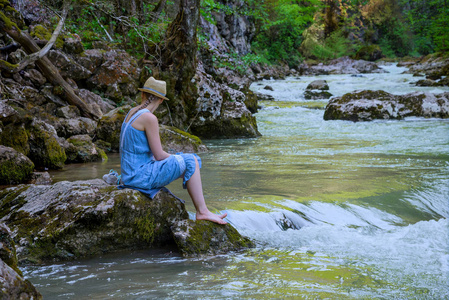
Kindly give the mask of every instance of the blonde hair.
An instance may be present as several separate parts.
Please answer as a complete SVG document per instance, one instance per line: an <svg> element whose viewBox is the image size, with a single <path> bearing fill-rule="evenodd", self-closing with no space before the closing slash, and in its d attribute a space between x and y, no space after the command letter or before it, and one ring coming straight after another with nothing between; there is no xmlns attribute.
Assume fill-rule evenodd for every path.
<svg viewBox="0 0 449 300"><path fill-rule="evenodd" d="M132 116L139 111L146 108L151 102L160 100L161 98L149 93L143 92L142 93L142 97L140 107L141 105L141 107L129 116L128 120L131 119Z"/></svg>

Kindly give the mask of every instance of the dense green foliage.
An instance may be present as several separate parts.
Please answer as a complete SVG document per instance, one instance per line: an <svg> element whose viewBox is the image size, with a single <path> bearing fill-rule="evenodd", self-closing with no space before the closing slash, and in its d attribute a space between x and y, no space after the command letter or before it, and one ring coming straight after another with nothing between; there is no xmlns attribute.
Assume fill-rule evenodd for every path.
<svg viewBox="0 0 449 300"><path fill-rule="evenodd" d="M248 1L254 10L258 29L253 45L254 51L263 55L270 61L282 60L288 62L293 65L299 63L301 56L299 50L302 40L302 35L305 29L312 24L314 14L320 9L321 5L320 0L307 0L303 1L285 0L266 0L264 1Z"/></svg>
<svg viewBox="0 0 449 300"><path fill-rule="evenodd" d="M407 22L414 34L414 46L417 51L422 54L427 54L436 51L449 51L449 2L446 0L428 0L424 1L420 0L402 0L401 2L404 7L404 14L407 18Z"/></svg>
<svg viewBox="0 0 449 300"><path fill-rule="evenodd" d="M99 1L88 0L81 4L72 6L72 12L71 16L67 22L66 27L70 32L79 35L86 48L90 48L95 41L103 41L123 47L131 54L135 56L140 57L147 55L152 56L148 48L160 42L170 20L163 8L158 12L157 2L151 1L140 1L140 5L131 9L126 5L119 5L120 1L101 0ZM172 1L166 1L164 6L173 5Z"/></svg>
<svg viewBox="0 0 449 300"><path fill-rule="evenodd" d="M449 0L251 0L239 2L227 0L201 0L200 14L209 22L215 23L214 14L219 13L244 16L255 25L255 33L251 36L252 53L239 58L237 53L229 53L230 61L215 57L215 65L244 69L253 62L283 62L293 66L305 59L325 60L347 55L355 57L359 49L371 46L379 46L384 56L391 57L414 56L449 50ZM178 2L167 0L97 0L71 1L71 12L66 23L66 33L78 35L88 49L96 41L104 41L123 48L137 57L156 57L157 45L163 38L168 25L176 15ZM45 0L46 4L58 9L62 2L54 0ZM199 34L200 48L204 37ZM240 58L241 64L233 63Z"/></svg>

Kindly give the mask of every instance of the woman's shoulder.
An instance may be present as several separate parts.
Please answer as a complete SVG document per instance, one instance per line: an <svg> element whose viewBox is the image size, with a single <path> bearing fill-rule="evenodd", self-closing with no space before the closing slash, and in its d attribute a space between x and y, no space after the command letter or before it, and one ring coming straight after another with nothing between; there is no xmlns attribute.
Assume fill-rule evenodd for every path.
<svg viewBox="0 0 449 300"><path fill-rule="evenodd" d="M158 122L158 120L156 116L148 110L147 110L141 114L141 118L143 118L145 120L152 122Z"/></svg>

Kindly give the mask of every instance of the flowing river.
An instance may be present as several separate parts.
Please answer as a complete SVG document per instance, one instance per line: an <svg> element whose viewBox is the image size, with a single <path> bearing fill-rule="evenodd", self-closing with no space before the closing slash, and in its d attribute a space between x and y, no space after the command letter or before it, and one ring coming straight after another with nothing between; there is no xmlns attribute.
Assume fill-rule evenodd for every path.
<svg viewBox="0 0 449 300"><path fill-rule="evenodd" d="M449 89L415 87L409 83L421 78L401 73L406 69L387 64L388 74L365 74L362 78L345 75L313 76L256 82L250 87L255 91L270 94L277 100L262 102L263 108L256 115L262 137L254 139L214 140L205 142L211 151L202 155L203 163L202 175L207 202L212 210L229 212L228 220L241 233L256 241L257 247L244 252L200 259L184 259L170 249L110 254L97 258L23 268L25 277L35 284L46 299L266 299L449 299L449 237L448 220L449 186L449 120L413 118L397 121L350 122L346 121L323 121L323 114L327 100L308 101L303 98L304 89L312 80L326 79L334 96L361 89L382 90L395 94L404 94L414 91L443 92ZM65 180L99 178L111 168L119 169L118 156L111 156L109 162L67 166L65 170L52 174L54 181ZM179 181L168 186L177 195L189 200ZM194 212L193 205L187 200L187 210ZM267 84L273 87L274 91L262 89Z"/></svg>

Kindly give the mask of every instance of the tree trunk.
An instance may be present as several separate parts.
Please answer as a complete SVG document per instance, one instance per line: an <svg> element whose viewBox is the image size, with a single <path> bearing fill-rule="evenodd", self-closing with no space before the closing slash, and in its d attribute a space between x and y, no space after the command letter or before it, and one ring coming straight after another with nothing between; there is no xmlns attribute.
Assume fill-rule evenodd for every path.
<svg viewBox="0 0 449 300"><path fill-rule="evenodd" d="M165 6L167 0L160 0L156 6L153 10L151 14L151 22L157 22L161 13Z"/></svg>
<svg viewBox="0 0 449 300"><path fill-rule="evenodd" d="M179 12L175 19L169 26L167 30L166 37L161 46L162 51L161 56L160 75L162 79L167 81L167 97L172 100L167 102L174 117L174 125L180 127L185 127L188 117L193 117L197 96L197 89L196 85L192 80L195 75L197 66L197 28L199 21L199 14L200 0L181 0Z"/></svg>

